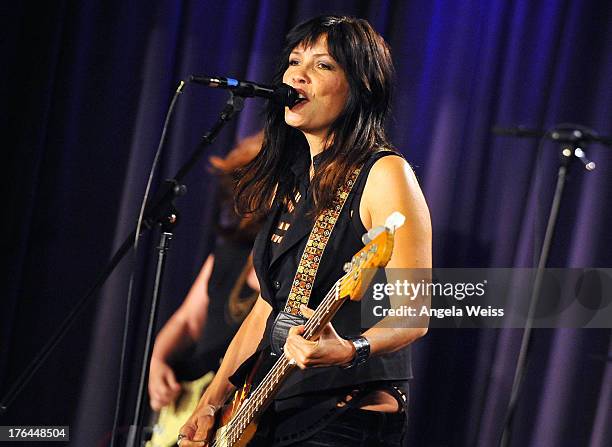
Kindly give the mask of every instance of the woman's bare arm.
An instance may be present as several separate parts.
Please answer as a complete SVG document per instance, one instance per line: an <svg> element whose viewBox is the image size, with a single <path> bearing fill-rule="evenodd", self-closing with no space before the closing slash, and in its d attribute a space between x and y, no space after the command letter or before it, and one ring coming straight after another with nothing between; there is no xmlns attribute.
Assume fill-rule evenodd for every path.
<svg viewBox="0 0 612 447"><path fill-rule="evenodd" d="M377 161L371 169L360 204L360 216L367 229L384 224L388 216L397 211L401 212L406 218L405 224L396 231L393 254L387 267L391 269L404 268L431 269L431 228L429 212L420 188L412 170L406 161L398 156L388 156ZM329 323L317 341L307 341L301 336L305 326L297 326L290 329L285 348L285 354L301 368L347 364L355 355L354 345L338 335ZM417 327L403 327L405 322L394 325L392 321L390 326L369 328L363 335L369 340L371 355L378 355L398 350L423 336L427 331L427 324L422 324ZM304 308L303 313L308 316L311 312Z"/></svg>
<svg viewBox="0 0 612 447"><path fill-rule="evenodd" d="M387 156L377 161L371 169L360 206L360 215L365 226L369 229L384 224L387 217L395 211L401 212L406 218L404 225L395 232L393 254L387 266L388 271L393 274L393 269L430 269L432 265L432 231L429 211L420 187L412 169L404 159L398 156ZM397 327L374 327L362 334L369 340L372 356L395 351L423 336L427 332L426 321L417 320L423 323L423 327L398 327L403 324L391 325ZM392 302L398 298L391 296Z"/></svg>
<svg viewBox="0 0 612 447"><path fill-rule="evenodd" d="M271 311L271 307L260 295L252 310L245 319L234 337L227 350L222 363L212 382L207 388L196 409L179 432L188 435L188 439L208 439L212 431L214 420L210 411L211 405L217 407L223 404L235 388L228 379L240 365L254 353L264 333L266 322Z"/></svg>

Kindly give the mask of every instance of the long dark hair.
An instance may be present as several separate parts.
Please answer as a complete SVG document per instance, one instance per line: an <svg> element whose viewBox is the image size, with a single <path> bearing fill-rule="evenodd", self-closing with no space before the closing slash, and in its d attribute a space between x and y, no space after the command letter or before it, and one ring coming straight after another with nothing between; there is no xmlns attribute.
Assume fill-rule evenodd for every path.
<svg viewBox="0 0 612 447"><path fill-rule="evenodd" d="M322 36L326 36L329 54L344 68L349 84L349 94L343 110L328 131L325 155L311 182L315 206L314 215L331 205L337 189L342 185L355 167L359 166L378 148L390 148L384 129L385 120L390 106L393 78L393 66L388 45L366 20L342 16L320 16L298 25L289 32L273 80L274 84L280 84L287 68L290 52L300 44L307 48L313 45ZM290 168L297 158L309 158L309 147L302 132L287 125L284 120L284 109L270 102L267 113L262 151L241 170L236 189L236 209L241 214L263 215L269 211L275 194L280 201L286 204L293 201L298 181Z"/></svg>

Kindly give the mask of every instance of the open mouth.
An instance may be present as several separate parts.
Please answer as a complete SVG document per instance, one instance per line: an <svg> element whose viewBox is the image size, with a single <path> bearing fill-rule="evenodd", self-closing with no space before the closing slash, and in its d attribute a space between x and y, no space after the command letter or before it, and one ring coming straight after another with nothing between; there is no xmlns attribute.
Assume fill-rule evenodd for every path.
<svg viewBox="0 0 612 447"><path fill-rule="evenodd" d="M295 106L296 107L303 103L308 101L308 99L306 95L302 92L298 90L298 95L299 93L298 99L295 103L291 108L292 110Z"/></svg>
<svg viewBox="0 0 612 447"><path fill-rule="evenodd" d="M303 97L299 97L297 102L294 105L294 107L307 101L307 98Z"/></svg>

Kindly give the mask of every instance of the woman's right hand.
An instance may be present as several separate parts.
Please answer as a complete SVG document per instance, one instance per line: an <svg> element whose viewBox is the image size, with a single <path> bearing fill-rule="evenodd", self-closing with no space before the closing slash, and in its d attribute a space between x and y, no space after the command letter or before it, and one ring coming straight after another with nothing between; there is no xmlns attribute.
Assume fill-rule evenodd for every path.
<svg viewBox="0 0 612 447"><path fill-rule="evenodd" d="M200 403L193 413L184 425L180 428L179 433L185 436L180 443L180 447L187 447L208 445L208 443L214 433L215 423L215 407L208 404L201 405Z"/></svg>
<svg viewBox="0 0 612 447"><path fill-rule="evenodd" d="M157 358L152 358L150 368L149 375L148 388L151 408L155 411L159 411L161 408L174 402L181 392L181 385L177 382L173 369L164 361Z"/></svg>
<svg viewBox="0 0 612 447"><path fill-rule="evenodd" d="M213 437L215 425L215 413L221 404L227 400L236 388L228 379L240 365L254 353L264 333L266 322L271 312L272 308L260 295L253 308L234 337L213 380L206 390L194 412L180 429L179 433L185 436L181 438L180 447L201 447L207 444Z"/></svg>

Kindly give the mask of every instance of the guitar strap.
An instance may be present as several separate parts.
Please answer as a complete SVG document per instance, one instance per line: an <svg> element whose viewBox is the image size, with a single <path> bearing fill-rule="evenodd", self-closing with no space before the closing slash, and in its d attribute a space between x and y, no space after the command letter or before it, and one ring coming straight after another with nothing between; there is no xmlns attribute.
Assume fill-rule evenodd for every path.
<svg viewBox="0 0 612 447"><path fill-rule="evenodd" d="M293 326L302 324L306 321L300 310L300 305L308 305L315 278L326 246L340 214L353 187L361 171L361 166L354 169L344 184L339 187L331 207L325 209L318 216L314 224L301 257L284 310L279 313L274 322L271 333L271 346L274 353L280 356L289 330Z"/></svg>

